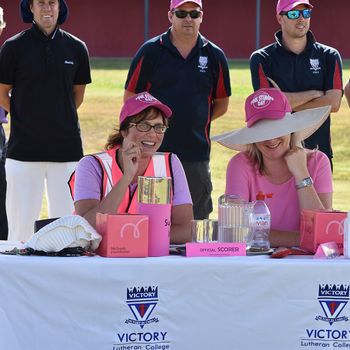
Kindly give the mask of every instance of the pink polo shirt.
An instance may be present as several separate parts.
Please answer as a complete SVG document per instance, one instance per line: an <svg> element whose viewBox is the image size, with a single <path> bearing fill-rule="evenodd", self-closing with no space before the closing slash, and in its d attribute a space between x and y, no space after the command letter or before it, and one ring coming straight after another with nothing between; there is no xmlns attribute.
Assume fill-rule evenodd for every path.
<svg viewBox="0 0 350 350"><path fill-rule="evenodd" d="M300 211L298 196L294 176L284 183L276 185L269 182L267 178L259 173L256 166L252 165L246 153L241 152L234 156L230 161L227 168L226 179L226 194L235 194L248 201L254 201L258 192L261 191L266 194L270 193L274 196L265 200L271 213L271 228L276 230L289 231L299 231ZM317 193L329 193L333 191L331 170L330 163L326 155L319 151L312 151L308 157L307 165L310 175L314 182L314 186Z"/></svg>

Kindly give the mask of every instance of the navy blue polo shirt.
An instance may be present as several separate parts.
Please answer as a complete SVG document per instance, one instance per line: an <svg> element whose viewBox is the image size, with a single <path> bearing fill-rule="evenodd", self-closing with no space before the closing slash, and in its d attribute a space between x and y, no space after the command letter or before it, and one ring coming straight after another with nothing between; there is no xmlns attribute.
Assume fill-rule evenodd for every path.
<svg viewBox="0 0 350 350"><path fill-rule="evenodd" d="M325 91L333 89L337 89L342 90L342 64L339 52L334 48L318 43L310 30L307 34L307 45L304 51L300 54L296 54L286 49L282 43L282 32L280 31L275 34L276 42L270 45L256 51L251 55L250 64L252 82L254 90L266 87L272 87L266 77L268 77L274 80L283 92L295 92L311 90L316 90ZM321 127L312 135L304 141L307 148L313 149L317 147L331 159L332 155L330 132L330 117L328 117Z"/></svg>
<svg viewBox="0 0 350 350"><path fill-rule="evenodd" d="M173 112L170 122L170 126L165 135L160 151L166 151L175 153L183 161L195 162L209 160L210 152L210 126L214 99L225 98L231 95L229 71L226 57L221 49L200 35L195 46L187 58L183 58L176 48L170 41L170 28L167 32L150 40L143 44L132 61L125 86L126 90L136 93L147 91L171 108Z"/></svg>
<svg viewBox="0 0 350 350"><path fill-rule="evenodd" d="M30 29L22 32L7 40L1 48L0 57L0 83L13 85L10 103L11 124L8 145L7 157L23 161L48 161L63 162L79 160L83 154L80 130L73 92L73 85L84 85L91 82L89 59L87 49L84 43L77 38L59 28L49 37L43 34L35 25Z"/></svg>

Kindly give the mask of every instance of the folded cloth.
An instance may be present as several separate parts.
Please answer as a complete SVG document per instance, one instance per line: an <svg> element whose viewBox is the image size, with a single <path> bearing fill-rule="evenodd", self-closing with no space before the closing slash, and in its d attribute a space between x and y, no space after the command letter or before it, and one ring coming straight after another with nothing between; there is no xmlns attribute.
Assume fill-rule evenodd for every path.
<svg viewBox="0 0 350 350"><path fill-rule="evenodd" d="M24 244L25 248L31 248L38 251L51 252L58 252L65 248L81 247L87 250L96 250L102 240L102 236L96 232L96 231L83 217L76 215L71 215L69 216L65 216L58 219L45 226L38 231Z"/></svg>

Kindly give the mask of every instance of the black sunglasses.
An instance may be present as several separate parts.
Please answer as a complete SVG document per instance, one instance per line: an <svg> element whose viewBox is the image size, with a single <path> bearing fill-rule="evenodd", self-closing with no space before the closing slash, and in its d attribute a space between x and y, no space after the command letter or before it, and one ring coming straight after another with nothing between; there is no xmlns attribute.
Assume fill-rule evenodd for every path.
<svg viewBox="0 0 350 350"><path fill-rule="evenodd" d="M135 126L138 131L143 132L147 132L151 130L153 128L156 134L164 134L168 127L162 124L151 125L145 122L141 122L139 123L129 123L130 128L131 127Z"/></svg>
<svg viewBox="0 0 350 350"><path fill-rule="evenodd" d="M177 18L183 19L187 17L188 14L192 19L196 19L200 17L201 13L201 11L195 10L190 11L180 10L175 10L171 11L176 15Z"/></svg>
<svg viewBox="0 0 350 350"><path fill-rule="evenodd" d="M297 10L283 11L279 14L287 16L288 19L298 19L302 14L302 18L307 19L311 17L312 10L310 9L304 9L302 10Z"/></svg>

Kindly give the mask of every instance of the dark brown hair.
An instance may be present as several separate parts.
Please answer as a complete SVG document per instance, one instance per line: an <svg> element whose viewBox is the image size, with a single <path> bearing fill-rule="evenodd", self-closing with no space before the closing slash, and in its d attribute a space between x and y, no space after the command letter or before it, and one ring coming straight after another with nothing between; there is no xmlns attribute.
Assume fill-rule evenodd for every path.
<svg viewBox="0 0 350 350"><path fill-rule="evenodd" d="M106 142L105 149L107 150L122 144L124 138L122 135L121 131L126 131L130 128L130 123L138 123L144 120L151 120L157 118L160 113L162 117L164 125L168 126L168 119L162 111L157 108L153 107L149 107L144 110L138 114L133 116L127 117L122 123L118 129L116 128L108 137L107 144Z"/></svg>

